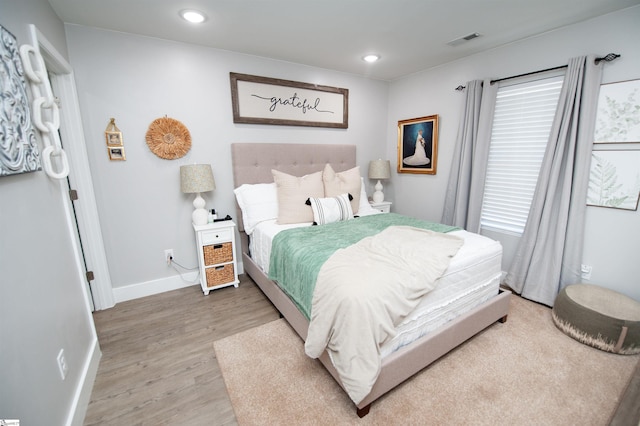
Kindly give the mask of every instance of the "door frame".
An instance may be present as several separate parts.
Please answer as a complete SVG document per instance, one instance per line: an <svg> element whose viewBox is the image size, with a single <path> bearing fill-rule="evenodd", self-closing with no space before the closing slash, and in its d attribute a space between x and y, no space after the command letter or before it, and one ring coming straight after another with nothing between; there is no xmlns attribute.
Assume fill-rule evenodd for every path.
<svg viewBox="0 0 640 426"><path fill-rule="evenodd" d="M60 131L70 168L74 172L69 174L70 183L79 192L79 199L73 202L76 206L78 228L70 226L71 236L75 242L77 230L84 237L82 241L85 251L85 258L88 269L94 272L95 279L89 283L93 297L94 310L100 310L113 307L115 303L95 196L86 147L73 69L66 60L34 25L29 26L33 45L38 47L50 74L50 81L54 92L60 96L59 105L62 112L60 116ZM65 212L69 223L74 223L73 208L66 208ZM66 199L65 205L71 207L67 189L61 192ZM67 186L62 179L61 185ZM84 272L82 277L87 281Z"/></svg>

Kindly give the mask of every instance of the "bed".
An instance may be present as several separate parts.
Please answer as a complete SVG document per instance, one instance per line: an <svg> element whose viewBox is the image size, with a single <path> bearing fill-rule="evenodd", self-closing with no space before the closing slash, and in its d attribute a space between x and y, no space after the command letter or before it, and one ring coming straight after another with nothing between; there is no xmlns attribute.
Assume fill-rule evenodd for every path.
<svg viewBox="0 0 640 426"><path fill-rule="evenodd" d="M508 313L510 292L499 289L501 248L499 244L487 238L461 230L451 230L451 234L464 242L433 290L420 300L417 306L397 328L397 335L381 347L381 361L379 373L369 392L355 404L360 418L368 413L372 402L457 346L497 321L505 321ZM354 145L311 144L233 143L232 150L234 188L273 184L272 169L295 176L309 175L324 170L328 163L337 173L347 173L356 167L356 150ZM268 274L271 244L283 226L264 220L257 226L253 223L244 225L242 203L238 203L237 219L240 236L244 271L249 275L302 339L306 342L309 331L309 316L295 299L290 297ZM336 381L347 391L329 354L325 352L318 358ZM366 193L359 194L360 217L356 220L382 221L387 219L380 217L364 217L374 213L366 211ZM385 214L390 220L392 215Z"/></svg>

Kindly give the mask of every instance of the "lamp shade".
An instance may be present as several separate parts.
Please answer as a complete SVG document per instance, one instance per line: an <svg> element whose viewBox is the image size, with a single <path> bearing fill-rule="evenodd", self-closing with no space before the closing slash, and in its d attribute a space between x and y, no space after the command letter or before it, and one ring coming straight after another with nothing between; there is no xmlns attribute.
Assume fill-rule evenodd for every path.
<svg viewBox="0 0 640 426"><path fill-rule="evenodd" d="M368 172L368 177L371 179L390 179L390 161L386 160L378 159L379 160L374 160L370 162Z"/></svg>
<svg viewBox="0 0 640 426"><path fill-rule="evenodd" d="M180 167L180 171L181 191L184 193L198 193L211 191L215 189L215 183L211 166L210 164L195 164L191 165L184 165Z"/></svg>

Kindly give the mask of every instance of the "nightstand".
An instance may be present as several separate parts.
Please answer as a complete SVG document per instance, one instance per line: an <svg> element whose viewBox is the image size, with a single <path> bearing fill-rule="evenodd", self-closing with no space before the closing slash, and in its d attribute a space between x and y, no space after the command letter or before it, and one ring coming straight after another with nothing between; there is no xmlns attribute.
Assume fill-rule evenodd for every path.
<svg viewBox="0 0 640 426"><path fill-rule="evenodd" d="M388 201L383 201L378 203L372 202L370 202L371 206L375 209L383 213L389 213L391 208L392 202Z"/></svg>
<svg viewBox="0 0 640 426"><path fill-rule="evenodd" d="M226 220L202 225L193 225L196 235L196 239L201 287L205 295L209 295L209 291L232 285L237 288L239 284L235 251L235 223L230 220Z"/></svg>

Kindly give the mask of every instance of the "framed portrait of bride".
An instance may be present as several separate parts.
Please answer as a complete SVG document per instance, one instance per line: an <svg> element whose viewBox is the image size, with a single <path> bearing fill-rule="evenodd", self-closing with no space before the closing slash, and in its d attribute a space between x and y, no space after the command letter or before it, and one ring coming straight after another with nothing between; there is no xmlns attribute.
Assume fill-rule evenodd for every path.
<svg viewBox="0 0 640 426"><path fill-rule="evenodd" d="M403 173L430 174L436 174L437 156L438 128L438 114L429 116L398 121L398 160L397 173Z"/></svg>

